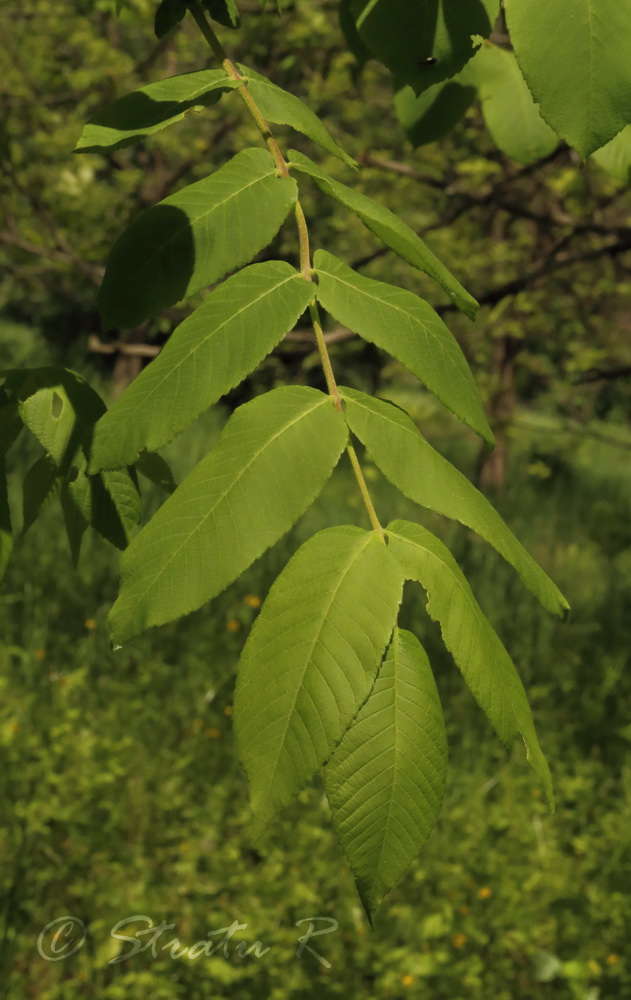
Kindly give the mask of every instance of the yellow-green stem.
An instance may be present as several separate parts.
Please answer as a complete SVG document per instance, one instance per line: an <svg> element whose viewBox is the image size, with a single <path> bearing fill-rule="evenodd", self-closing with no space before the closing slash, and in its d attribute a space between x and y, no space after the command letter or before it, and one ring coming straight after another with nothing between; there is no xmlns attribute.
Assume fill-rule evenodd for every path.
<svg viewBox="0 0 631 1000"><path fill-rule="evenodd" d="M384 535L384 530L380 523L370 496L366 482L357 455L353 446L348 444L347 450L353 469L356 478L366 507L371 524L374 530Z"/></svg>

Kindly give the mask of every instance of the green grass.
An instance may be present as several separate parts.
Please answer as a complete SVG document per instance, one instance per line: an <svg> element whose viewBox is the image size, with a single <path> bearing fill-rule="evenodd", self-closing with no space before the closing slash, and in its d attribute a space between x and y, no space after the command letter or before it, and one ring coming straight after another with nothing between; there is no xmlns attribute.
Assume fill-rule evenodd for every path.
<svg viewBox="0 0 631 1000"><path fill-rule="evenodd" d="M543 454L540 437L521 431L514 442L511 487L500 505L505 518L558 582L574 607L567 626L546 617L495 553L456 526L440 525L512 655L529 689L543 747L548 755L558 798L557 813L550 816L520 747L507 759L443 649L419 589L406 590L403 619L425 641L436 672L449 730L451 766L447 796L438 827L410 873L387 899L372 933L363 916L347 866L335 842L321 785L316 780L256 846L250 840L246 782L234 754L230 712L236 662L259 600L298 542L327 523L365 522L350 476L340 471L302 522L219 599L180 622L155 631L112 654L104 620L116 590L115 556L98 539L88 538L77 575L70 568L59 519L52 508L23 540L0 600L4 644L0 656L0 800L0 998L50 1000L208 1000L215 997L282 1000L294 996L479 1000L628 998L631 987L627 940L631 916L631 793L628 652L631 642L630 476L625 456L596 442L553 444ZM131 946L110 936L112 926L135 913L176 925L159 939L191 945L236 920L247 925L221 955L175 959L157 949L108 965ZM84 948L65 961L47 962L37 954L37 936L46 923L67 913L82 919L90 932ZM169 450L180 477L217 437L222 415L213 412ZM331 965L328 970L311 954L295 955L304 917L336 918L339 929L312 942ZM378 507L401 517L419 515L368 467ZM470 472L473 462L470 438L439 441ZM271 949L263 957L238 957L239 939ZM14 463L27 463L29 447L21 442ZM439 519L421 513L424 522L438 531Z"/></svg>

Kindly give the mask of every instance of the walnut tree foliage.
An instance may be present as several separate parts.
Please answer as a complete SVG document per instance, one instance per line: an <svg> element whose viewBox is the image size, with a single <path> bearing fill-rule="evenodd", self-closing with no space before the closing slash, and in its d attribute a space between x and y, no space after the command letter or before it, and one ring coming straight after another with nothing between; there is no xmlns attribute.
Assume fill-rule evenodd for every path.
<svg viewBox="0 0 631 1000"><path fill-rule="evenodd" d="M166 346L109 410L85 380L69 370L49 367L3 371L0 392L1 463L24 426L37 439L43 452L24 479L24 531L50 501L60 500L73 559L78 559L83 532L91 526L122 551L120 593L110 613L111 641L121 646L147 630L187 614L215 597L295 524L342 461L350 462L370 524L327 527L303 543L273 584L241 654L234 708L237 749L249 783L255 831L267 824L318 772L322 773L335 826L370 920L384 896L401 878L433 829L445 788L447 764L445 725L430 662L418 639L397 624L404 584L416 585L468 687L507 749L519 735L552 806L552 784L523 685L507 651L480 608L462 571L445 545L423 526L375 510L355 446L358 441L391 483L416 504L462 524L493 546L547 611L565 617L568 603L481 492L431 446L404 410L337 381L323 332L322 312L397 359L491 449L494 439L464 354L440 316L414 292L360 275L336 255L334 246L313 247L300 198L310 185L341 214L351 213L407 264L433 278L463 314L475 320L477 301L404 220L354 188L356 164L309 107L246 64L232 60L217 37L216 26L238 45L240 21L256 16L232 0L163 0L154 12L158 37L192 17L216 61L212 67L154 82L101 109L84 128L76 151L105 153L150 137L196 111L217 116L224 102L241 100L261 134L259 146L242 148L228 162L137 216L111 249L98 297L104 329L127 329L211 286L202 302L174 331ZM420 142L438 104L445 121L455 122L477 90L493 138L524 162L545 154L561 137L586 157L603 147L603 162L620 162L626 139L615 137L631 120L628 53L631 27L612 0L599 0L597 17L591 0L506 0L505 11L515 52L488 41L500 12L498 0L341 0L341 23L354 53L382 61L396 77L398 115ZM310 318L328 392L300 384L275 388L236 408L216 444L177 487L159 450L250 374L306 313ZM279 148L273 126L291 126L340 162L341 181L304 154ZM286 223L295 227L300 267L275 259L255 260ZM150 478L170 495L143 528L138 475ZM13 538L4 475L0 492L0 570L9 562Z"/></svg>

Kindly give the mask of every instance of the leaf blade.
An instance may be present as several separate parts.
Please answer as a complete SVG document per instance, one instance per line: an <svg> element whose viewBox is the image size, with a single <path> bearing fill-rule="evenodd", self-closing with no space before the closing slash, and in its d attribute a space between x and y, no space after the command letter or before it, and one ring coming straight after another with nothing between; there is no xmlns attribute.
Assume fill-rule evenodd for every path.
<svg viewBox="0 0 631 1000"><path fill-rule="evenodd" d="M422 506L462 523L479 534L516 570L526 587L549 612L566 618L569 607L561 592L516 538L486 498L453 466L438 454L425 440L409 417L393 405L341 386L340 392L345 403L345 414L351 429L360 439L384 474L403 494Z"/></svg>
<svg viewBox="0 0 631 1000"><path fill-rule="evenodd" d="M279 177L272 156L264 149L244 149L209 177L188 186L139 216L115 243L109 256L103 281L97 297L105 328L136 326L158 309L169 306L217 281L230 271L244 265L273 239L297 198L297 187L293 178Z"/></svg>
<svg viewBox="0 0 631 1000"><path fill-rule="evenodd" d="M493 447L495 439L486 419L477 388L467 362L456 340L432 307L413 293L357 274L331 254L319 249L314 256L314 265L318 275L317 298L326 310L342 324L393 355L430 389L450 410Z"/></svg>
<svg viewBox="0 0 631 1000"><path fill-rule="evenodd" d="M214 597L294 524L323 486L346 444L347 432L343 418L326 395L307 387L294 386L275 389L240 407L232 416L214 449L198 464L133 541L121 560L121 591L110 615L112 637L117 644L127 641L145 629L188 613Z"/></svg>
<svg viewBox="0 0 631 1000"><path fill-rule="evenodd" d="M240 83L226 76L223 70L204 70L198 72L183 74L152 83L118 99L102 109L85 124L74 151L84 153L98 153L117 150L155 134L165 128L182 120L186 114L196 108L210 106L220 99L222 92L236 88Z"/></svg>
<svg viewBox="0 0 631 1000"><path fill-rule="evenodd" d="M159 450L254 369L293 326L313 296L315 287L286 262L270 261L248 267L225 281L207 297L202 305L177 327L160 353L142 372L96 425L92 444L90 472L131 465L143 450Z"/></svg>
<svg viewBox="0 0 631 1000"><path fill-rule="evenodd" d="M395 622L402 591L402 573L378 534L351 526L324 529L305 543L291 559L271 589L241 656L235 699L235 730L239 755L248 776L252 808L259 828L307 783L328 756L369 691Z"/></svg>
<svg viewBox="0 0 631 1000"><path fill-rule="evenodd" d="M290 149L290 167L311 177L322 191L350 209L379 239L410 264L432 277L445 291L461 311L474 320L479 305L420 238L400 219L385 207L334 179L319 168L309 158Z"/></svg>
<svg viewBox="0 0 631 1000"><path fill-rule="evenodd" d="M629 12L625 5L613 0L557 0L553 6L545 0L506 0L505 7L511 39L519 65L544 118L553 129L585 158L611 140L631 119L631 62L629 58Z"/></svg>
<svg viewBox="0 0 631 1000"><path fill-rule="evenodd" d="M239 63L237 67L242 76L246 77L248 88L265 119L273 124L288 125L305 135L328 152L350 167L357 168L358 165L333 138L316 114L296 96L282 89L263 76Z"/></svg>
<svg viewBox="0 0 631 1000"><path fill-rule="evenodd" d="M543 784L551 806L554 801L550 771L539 744L527 695L517 671L507 651L478 604L464 575L446 546L419 524L398 520L387 527L390 548L409 578L419 581L428 594L427 610L433 620L439 622L444 641L478 703L489 719L501 741L510 750L517 735L521 735L526 745L529 762Z"/></svg>
<svg viewBox="0 0 631 1000"><path fill-rule="evenodd" d="M360 895L370 921L383 898L400 879L429 837L439 813L447 779L447 745L444 721L437 689L427 655L416 637L397 627L373 689L364 705L336 748L325 768L326 787L336 832L354 873Z"/></svg>

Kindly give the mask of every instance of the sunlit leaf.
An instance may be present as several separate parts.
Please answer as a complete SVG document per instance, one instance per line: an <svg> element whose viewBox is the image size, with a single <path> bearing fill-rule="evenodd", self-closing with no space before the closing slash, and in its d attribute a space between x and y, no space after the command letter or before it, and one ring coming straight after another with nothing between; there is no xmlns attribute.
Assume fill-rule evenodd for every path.
<svg viewBox="0 0 631 1000"><path fill-rule="evenodd" d="M384 896L399 880L416 857L429 836L439 813L447 778L447 743L441 706L433 675L426 653L414 635L396 627L387 655L368 699L338 745L325 769L326 786L336 832L356 878L359 892L370 920Z"/></svg>
<svg viewBox="0 0 631 1000"><path fill-rule="evenodd" d="M543 784L551 804L553 800L552 783L547 763L540 749L527 696L520 678L508 653L479 606L465 577L449 551L435 536L419 525L404 521L394 521L387 528L390 550L404 570L407 578L419 581L428 594L427 611L434 620L440 623L443 639L479 705L486 714L502 742L511 750L516 736L521 735L525 742L530 763Z"/></svg>
<svg viewBox="0 0 631 1000"><path fill-rule="evenodd" d="M244 648L239 667L234 716L238 751L249 781L252 809L259 827L263 825L299 791L325 761L370 690L396 619L402 592L402 571L385 546L382 535L343 525L319 532L299 549L273 585Z"/></svg>
<svg viewBox="0 0 631 1000"><path fill-rule="evenodd" d="M339 458L347 439L345 422L327 395L309 387L289 386L273 390L236 409L215 447L191 472L132 543L121 561L121 593L110 614L113 641L125 642L149 627L169 621L194 610L219 593L295 523L320 491Z"/></svg>

